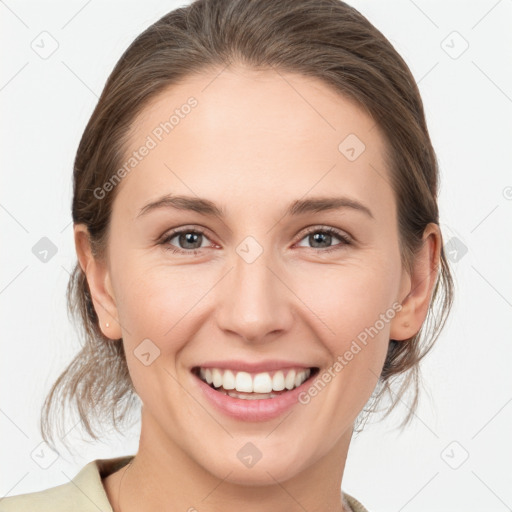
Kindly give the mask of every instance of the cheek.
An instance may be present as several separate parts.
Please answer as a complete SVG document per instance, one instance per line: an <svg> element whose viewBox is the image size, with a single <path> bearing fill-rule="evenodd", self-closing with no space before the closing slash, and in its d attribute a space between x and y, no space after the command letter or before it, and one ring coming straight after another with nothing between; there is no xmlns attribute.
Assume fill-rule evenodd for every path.
<svg viewBox="0 0 512 512"><path fill-rule="evenodd" d="M140 264L140 260L134 259L130 261L125 261L124 265L116 267L120 279L118 307L118 312L123 330L123 340L130 376L138 394L147 405L157 398L154 389L165 389L173 396L180 391L173 387L173 381L162 368L173 373L173 362L179 353L194 334L193 329L197 328L197 322L190 322L194 317L194 307L205 293L200 284L200 279L184 267L179 268L165 267L158 265L145 266ZM145 353L149 353L149 363L146 367L143 358Z"/></svg>
<svg viewBox="0 0 512 512"><path fill-rule="evenodd" d="M144 337L153 340L161 349L169 344L169 340L180 340L178 333L182 333L190 318L194 318L194 309L211 287L215 276L211 276L207 270L200 271L189 266L173 266L153 261L149 258L135 254L130 258L125 258L124 264L116 267L119 289L116 293L116 299L120 321L127 332L125 339L131 345L139 343Z"/></svg>
<svg viewBox="0 0 512 512"><path fill-rule="evenodd" d="M356 337L361 332L373 325L392 305L398 285L398 272L399 266L394 262L381 258L365 258L356 263L326 267L319 265L316 269L312 266L302 274L302 279L296 281L296 287L297 295L302 298L314 315L321 319L326 338L334 340L335 346L344 340L346 341Z"/></svg>

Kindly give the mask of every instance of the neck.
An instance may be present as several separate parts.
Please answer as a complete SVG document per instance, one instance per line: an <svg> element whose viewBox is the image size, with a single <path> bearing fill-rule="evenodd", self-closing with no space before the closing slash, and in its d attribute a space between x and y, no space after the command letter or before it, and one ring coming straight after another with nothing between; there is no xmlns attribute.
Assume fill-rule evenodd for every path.
<svg viewBox="0 0 512 512"><path fill-rule="evenodd" d="M344 433L332 449L303 469L295 473L288 468L289 478L284 475L273 475L271 471L265 471L264 481L250 483L237 477L237 468L229 469L218 476L213 474L160 431L154 422L143 412L142 428L138 452L129 467L123 467L106 487L114 512L148 512L156 510L184 510L192 512L237 512L242 509L246 512L257 512L267 509L276 512L344 512L341 490L341 484L352 431ZM242 445L233 440L237 447Z"/></svg>

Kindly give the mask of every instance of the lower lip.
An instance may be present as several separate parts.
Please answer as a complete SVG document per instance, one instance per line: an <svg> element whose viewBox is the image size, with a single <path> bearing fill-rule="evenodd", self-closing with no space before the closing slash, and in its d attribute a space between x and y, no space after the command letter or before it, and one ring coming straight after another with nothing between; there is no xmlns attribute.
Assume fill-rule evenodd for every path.
<svg viewBox="0 0 512 512"><path fill-rule="evenodd" d="M211 387L197 376L193 375L199 386L205 395L217 409L228 416L244 421L265 421L273 419L279 416L289 409L294 405L298 403L298 396L310 386L313 379L310 377L298 387L272 398L247 400L234 398L216 390Z"/></svg>

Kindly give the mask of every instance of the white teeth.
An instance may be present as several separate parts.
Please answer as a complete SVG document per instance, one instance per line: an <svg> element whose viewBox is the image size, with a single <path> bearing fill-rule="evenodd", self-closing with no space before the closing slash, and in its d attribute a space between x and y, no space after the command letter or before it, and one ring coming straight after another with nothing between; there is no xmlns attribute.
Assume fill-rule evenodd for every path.
<svg viewBox="0 0 512 512"><path fill-rule="evenodd" d="M223 378L222 374L219 369L214 368L212 371L213 383L215 387L219 387L221 386L223 382Z"/></svg>
<svg viewBox="0 0 512 512"><path fill-rule="evenodd" d="M301 385L304 379L303 380L301 373L300 375L300 372L296 374L294 383L294 387L297 387Z"/></svg>
<svg viewBox="0 0 512 512"><path fill-rule="evenodd" d="M276 391L279 391L284 390L285 386L285 382L284 375L282 371L277 371L274 375L272 381L272 389Z"/></svg>
<svg viewBox="0 0 512 512"><path fill-rule="evenodd" d="M242 392L253 392L253 384L252 379L250 374L246 372L237 372L235 380L235 390Z"/></svg>
<svg viewBox="0 0 512 512"><path fill-rule="evenodd" d="M279 396L273 393L261 394L260 393L256 394L257 393L249 394L242 394L231 391L227 392L223 392L223 393L232 397L241 399L250 400L264 399L273 398L277 396Z"/></svg>
<svg viewBox="0 0 512 512"><path fill-rule="evenodd" d="M212 375L212 373L210 369L204 369L206 370L201 369L201 376L205 379L208 384L211 384L213 380Z"/></svg>
<svg viewBox="0 0 512 512"><path fill-rule="evenodd" d="M259 373L254 377L253 384L253 391L259 393L270 393L273 388L273 381L268 373Z"/></svg>
<svg viewBox="0 0 512 512"><path fill-rule="evenodd" d="M285 385L286 389L290 390L293 389L293 388L295 384L295 370L292 369L292 370L287 373L285 380Z"/></svg>
<svg viewBox="0 0 512 512"><path fill-rule="evenodd" d="M268 372L264 372L253 375L244 371L236 372L215 368L200 368L199 373L201 379L217 388L222 387L227 390L234 390L232 396L237 392L267 394L273 391L291 390L301 385L311 374L311 369L297 371L294 369L276 371L272 377Z"/></svg>
<svg viewBox="0 0 512 512"><path fill-rule="evenodd" d="M235 389L235 377L232 371L228 370L224 371L222 386L223 384L224 389L229 390Z"/></svg>

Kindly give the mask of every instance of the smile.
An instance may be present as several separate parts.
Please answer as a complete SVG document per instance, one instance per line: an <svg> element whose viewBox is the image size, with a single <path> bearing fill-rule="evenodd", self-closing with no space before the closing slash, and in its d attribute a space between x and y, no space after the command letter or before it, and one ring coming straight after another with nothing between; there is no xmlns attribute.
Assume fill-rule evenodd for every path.
<svg viewBox="0 0 512 512"><path fill-rule="evenodd" d="M209 368L193 367L192 372L204 382L217 391L234 398L249 400L273 398L292 390L300 386L307 380L313 377L317 374L319 369L316 367L306 368L288 368L274 371L254 373L218 368Z"/></svg>

